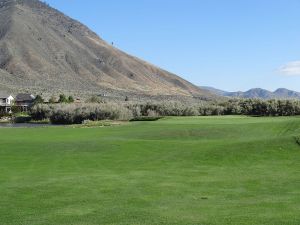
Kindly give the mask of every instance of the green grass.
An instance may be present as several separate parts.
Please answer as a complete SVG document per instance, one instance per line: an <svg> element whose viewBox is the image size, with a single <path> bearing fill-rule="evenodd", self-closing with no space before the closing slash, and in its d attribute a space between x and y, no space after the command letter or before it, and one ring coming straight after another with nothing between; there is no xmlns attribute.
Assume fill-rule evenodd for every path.
<svg viewBox="0 0 300 225"><path fill-rule="evenodd" d="M300 148L295 139L300 133L300 117L267 118L235 117L204 117L190 118L166 118L153 122L137 122L116 126L96 128L82 128L60 127L22 129L0 129L0 225L7 225L156 225L160 224L185 225L300 225Z"/></svg>

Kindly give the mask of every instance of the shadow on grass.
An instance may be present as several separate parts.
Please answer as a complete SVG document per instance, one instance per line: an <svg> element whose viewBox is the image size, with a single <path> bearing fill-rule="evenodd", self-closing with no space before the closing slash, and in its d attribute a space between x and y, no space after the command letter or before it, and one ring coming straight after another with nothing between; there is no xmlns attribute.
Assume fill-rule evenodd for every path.
<svg viewBox="0 0 300 225"><path fill-rule="evenodd" d="M131 119L130 122L143 121L157 121L163 118L164 117L136 117L138 118Z"/></svg>

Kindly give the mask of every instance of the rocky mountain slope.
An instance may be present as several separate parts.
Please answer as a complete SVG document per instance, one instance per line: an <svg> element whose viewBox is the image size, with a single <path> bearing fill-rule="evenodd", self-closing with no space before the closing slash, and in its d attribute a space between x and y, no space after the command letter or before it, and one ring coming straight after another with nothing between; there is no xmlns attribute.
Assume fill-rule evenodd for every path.
<svg viewBox="0 0 300 225"><path fill-rule="evenodd" d="M37 0L0 0L0 88L16 92L27 90L33 92L53 93L60 92L111 94L164 95L207 97L213 96L210 92L200 89L187 81L175 75L121 51L108 44L85 26L43 3Z"/></svg>
<svg viewBox="0 0 300 225"><path fill-rule="evenodd" d="M273 92L264 89L258 88L254 88L249 90L245 92L237 91L239 92L228 92L210 87L204 86L203 86L199 88L205 89L211 92L220 96L228 97L247 98L271 99L300 99L300 92L298 92L290 90L284 88L280 88Z"/></svg>

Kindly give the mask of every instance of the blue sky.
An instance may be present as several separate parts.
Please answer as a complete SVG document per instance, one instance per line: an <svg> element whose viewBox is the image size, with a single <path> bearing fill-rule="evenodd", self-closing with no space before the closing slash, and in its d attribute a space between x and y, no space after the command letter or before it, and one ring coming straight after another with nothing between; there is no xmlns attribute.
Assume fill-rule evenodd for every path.
<svg viewBox="0 0 300 225"><path fill-rule="evenodd" d="M294 0L160 0L84 0L53 0L46 0L50 5L85 24L94 31L102 38L108 42L114 42L116 47L150 62L156 65L179 75L197 85L206 85L231 91L244 90L255 87L259 87L273 90L280 87L284 87L300 91L300 0Z"/></svg>

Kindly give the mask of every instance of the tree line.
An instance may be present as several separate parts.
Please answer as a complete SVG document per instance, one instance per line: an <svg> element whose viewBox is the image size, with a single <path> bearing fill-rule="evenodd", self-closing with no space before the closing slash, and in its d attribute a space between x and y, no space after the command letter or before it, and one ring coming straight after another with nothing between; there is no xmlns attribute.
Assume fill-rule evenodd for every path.
<svg viewBox="0 0 300 225"><path fill-rule="evenodd" d="M278 100L274 99L272 100L250 99L230 99L230 100L219 103L218 104L223 110L222 114L227 115L243 115L264 116L289 116L300 115L300 100Z"/></svg>
<svg viewBox="0 0 300 225"><path fill-rule="evenodd" d="M66 95L62 94L60 94L58 98L58 100L55 96L51 96L49 100L50 105L51 104L58 103L74 103L74 101L75 101L73 96L69 96L67 97ZM42 97L41 95L37 95L34 100L34 104L43 104L45 101Z"/></svg>
<svg viewBox="0 0 300 225"><path fill-rule="evenodd" d="M177 102L159 102L131 103L127 102L113 103L108 103L92 98L92 103L70 104L37 104L32 107L30 111L31 117L35 120L39 120L50 119L51 123L64 124L82 123L85 120L90 120L94 121L101 120L129 120L144 117L180 116L202 116L225 115L238 115L261 116L289 116L300 115L300 101L292 100L267 100L267 101L256 99L230 99L226 101L201 102L196 104Z"/></svg>

